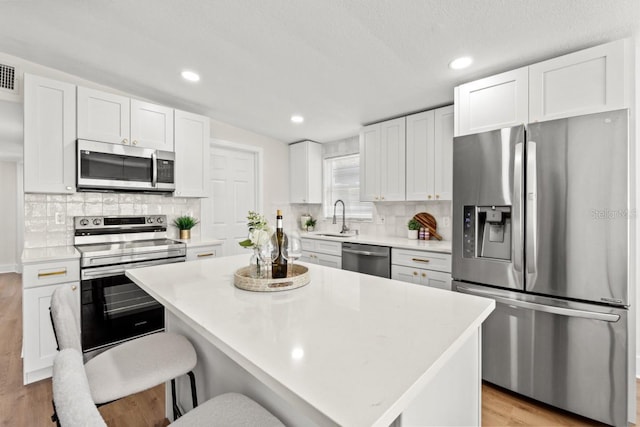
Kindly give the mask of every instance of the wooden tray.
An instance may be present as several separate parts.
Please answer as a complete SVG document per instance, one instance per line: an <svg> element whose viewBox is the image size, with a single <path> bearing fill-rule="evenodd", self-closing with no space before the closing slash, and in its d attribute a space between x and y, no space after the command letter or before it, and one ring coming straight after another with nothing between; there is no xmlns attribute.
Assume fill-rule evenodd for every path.
<svg viewBox="0 0 640 427"><path fill-rule="evenodd" d="M310 276L307 267L294 263L293 268L292 275L286 278L274 279L271 278L263 279L249 277L250 266L241 268L234 273L234 285L238 288L245 290L259 292L273 292L294 289L307 285L310 281Z"/></svg>

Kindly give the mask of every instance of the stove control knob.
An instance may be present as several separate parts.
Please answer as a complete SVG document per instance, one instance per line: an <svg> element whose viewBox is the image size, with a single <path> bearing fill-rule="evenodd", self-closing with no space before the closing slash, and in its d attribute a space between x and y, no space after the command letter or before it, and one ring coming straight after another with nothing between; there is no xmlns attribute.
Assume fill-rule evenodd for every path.
<svg viewBox="0 0 640 427"><path fill-rule="evenodd" d="M156 220L157 223L162 224L164 221L162 217L158 217Z"/></svg>
<svg viewBox="0 0 640 427"><path fill-rule="evenodd" d="M88 219L84 218L79 221L79 222L81 226L85 226L89 224L89 223Z"/></svg>
<svg viewBox="0 0 640 427"><path fill-rule="evenodd" d="M100 225L101 221L100 219L94 219L93 222L93 224L97 226L98 225Z"/></svg>
<svg viewBox="0 0 640 427"><path fill-rule="evenodd" d="M153 218L149 217L148 219L147 217L147 223L151 224L152 222L153 224Z"/></svg>

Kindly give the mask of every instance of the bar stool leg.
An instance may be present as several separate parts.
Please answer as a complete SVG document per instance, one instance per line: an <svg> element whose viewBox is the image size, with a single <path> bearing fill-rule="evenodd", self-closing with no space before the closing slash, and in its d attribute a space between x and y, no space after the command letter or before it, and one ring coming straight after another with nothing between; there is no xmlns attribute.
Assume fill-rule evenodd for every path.
<svg viewBox="0 0 640 427"><path fill-rule="evenodd" d="M189 371L187 375L188 375L190 379L192 398L193 406L194 410L198 405L197 394L196 388L195 377L192 371Z"/></svg>

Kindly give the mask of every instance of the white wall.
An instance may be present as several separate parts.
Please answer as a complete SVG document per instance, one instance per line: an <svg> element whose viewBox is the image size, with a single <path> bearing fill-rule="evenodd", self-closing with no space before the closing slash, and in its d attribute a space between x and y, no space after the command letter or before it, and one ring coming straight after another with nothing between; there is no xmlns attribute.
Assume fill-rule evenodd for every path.
<svg viewBox="0 0 640 427"><path fill-rule="evenodd" d="M0 273L17 271L17 265L18 263L16 251L18 237L17 228L17 166L16 162L0 161L0 263Z"/></svg>

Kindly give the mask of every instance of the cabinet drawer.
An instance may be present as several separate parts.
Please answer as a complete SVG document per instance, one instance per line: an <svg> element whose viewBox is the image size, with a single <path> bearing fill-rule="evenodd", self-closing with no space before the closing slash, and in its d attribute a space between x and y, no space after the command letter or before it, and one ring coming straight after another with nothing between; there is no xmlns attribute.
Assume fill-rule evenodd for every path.
<svg viewBox="0 0 640 427"><path fill-rule="evenodd" d="M221 256L221 245L213 245L209 246L204 246L192 248L187 248L187 256L186 260L189 261L200 260L212 258L217 256Z"/></svg>
<svg viewBox="0 0 640 427"><path fill-rule="evenodd" d="M445 253L431 252L394 248L392 250L392 264L424 269L434 270L449 273L451 272L451 255Z"/></svg>
<svg viewBox="0 0 640 427"><path fill-rule="evenodd" d="M310 239L308 238L301 238L303 250L322 253L337 256L341 256L342 252L342 242L331 241Z"/></svg>
<svg viewBox="0 0 640 427"><path fill-rule="evenodd" d="M451 274L443 272L397 265L392 265L392 279L446 290L451 290Z"/></svg>
<svg viewBox="0 0 640 427"><path fill-rule="evenodd" d="M29 288L75 281L79 281L79 259L66 260L42 263L30 264L23 265L23 288Z"/></svg>

